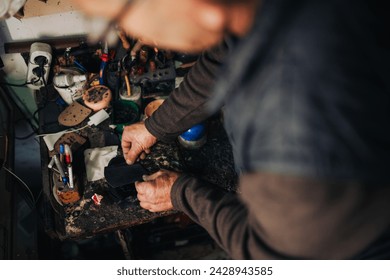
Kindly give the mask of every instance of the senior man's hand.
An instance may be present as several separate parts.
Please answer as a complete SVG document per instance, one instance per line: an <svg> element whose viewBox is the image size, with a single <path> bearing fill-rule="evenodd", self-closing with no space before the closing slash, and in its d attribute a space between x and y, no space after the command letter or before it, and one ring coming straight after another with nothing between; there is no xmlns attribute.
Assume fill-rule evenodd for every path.
<svg viewBox="0 0 390 280"><path fill-rule="evenodd" d="M122 136L122 142L121 144L123 152L124 157L126 160L127 164L133 164L141 154L143 152L148 152L150 147L151 147L157 142L157 138L150 133L146 128L144 122L138 122L140 123L133 124L125 127Z"/></svg>
<svg viewBox="0 0 390 280"><path fill-rule="evenodd" d="M141 207L152 212L158 212L165 211L173 209L173 207L170 195L172 187L175 182L180 175L179 173L165 170L161 170L151 175L145 175L143 178L144 182L135 182L136 189L138 193L137 198L139 199Z"/></svg>

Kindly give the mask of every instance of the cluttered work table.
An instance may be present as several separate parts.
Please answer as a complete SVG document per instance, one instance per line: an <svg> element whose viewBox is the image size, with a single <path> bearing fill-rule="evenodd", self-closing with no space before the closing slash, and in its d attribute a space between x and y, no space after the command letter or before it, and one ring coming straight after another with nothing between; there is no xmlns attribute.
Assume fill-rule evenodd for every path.
<svg viewBox="0 0 390 280"><path fill-rule="evenodd" d="M161 217L176 214L175 210L158 213L153 213L140 208L134 184L116 185L106 178L107 174L115 174L118 162L123 163L121 147L121 134L124 126L143 120L153 112L177 85L188 69L184 69L181 65L191 65L185 55L162 51L144 45L136 51L125 50L122 46L110 50L106 45L91 47L82 44L77 47L54 50L51 68L53 72L41 88L36 91L37 113L40 123L40 141L44 203L45 230L52 236L62 239L81 239L150 222ZM182 145L177 141L169 144L158 142L139 163L146 173L150 174L161 169L168 169L193 174L228 190L235 190L237 183L237 176L234 170L231 148L224 130L220 115L215 115L204 123L205 132L201 139L207 139L204 145L195 149Z"/></svg>

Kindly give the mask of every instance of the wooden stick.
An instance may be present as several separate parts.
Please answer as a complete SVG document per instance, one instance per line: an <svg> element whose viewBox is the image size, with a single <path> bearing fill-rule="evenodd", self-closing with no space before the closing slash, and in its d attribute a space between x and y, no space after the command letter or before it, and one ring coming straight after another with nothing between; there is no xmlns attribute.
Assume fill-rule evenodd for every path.
<svg viewBox="0 0 390 280"><path fill-rule="evenodd" d="M131 96L132 92L131 94L131 88L129 79L127 74L126 72L125 79L127 91L127 96Z"/></svg>

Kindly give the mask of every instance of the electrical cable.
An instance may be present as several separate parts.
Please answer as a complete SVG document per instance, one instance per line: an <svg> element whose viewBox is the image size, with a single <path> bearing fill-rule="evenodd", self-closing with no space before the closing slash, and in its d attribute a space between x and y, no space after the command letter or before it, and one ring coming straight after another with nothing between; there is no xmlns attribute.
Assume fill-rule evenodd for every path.
<svg viewBox="0 0 390 280"><path fill-rule="evenodd" d="M8 136L7 134L3 135L5 136L5 140L4 153L5 157L8 153ZM5 166L6 162L6 158L4 158L4 161L1 168Z"/></svg>
<svg viewBox="0 0 390 280"><path fill-rule="evenodd" d="M47 87L47 83L45 78L44 75L44 63L40 64L40 66L42 74L42 81L43 81L47 96L45 97L48 98L49 94Z"/></svg>
<svg viewBox="0 0 390 280"><path fill-rule="evenodd" d="M0 85L3 85L11 87L13 86L16 87L23 87L29 84L31 84L39 82L41 79L41 77L38 77L38 79L30 81L31 82L26 82L23 84L15 84L4 82L0 82ZM22 109L16 104L20 112L24 117L24 118L29 124L31 128L35 133L36 134L38 131L38 127L35 127L30 118L29 118L24 114ZM22 140L24 140L30 138L34 133L32 133L25 136L19 137L15 137L15 139ZM41 110L39 109L32 114L33 118L37 124L39 123L36 114ZM41 73L43 73L44 61L41 65L40 63L39 65L41 69ZM19 102L23 102L17 97L19 96L15 95L19 100Z"/></svg>
<svg viewBox="0 0 390 280"><path fill-rule="evenodd" d="M45 62L43 61L39 66L41 69L42 76L38 78L41 79L41 77L44 84L44 86L46 93L46 97L43 97L43 106L37 108L33 113L33 117L38 124L39 124L39 122L37 114L47 106L47 99L49 95L49 92L47 88L47 84L46 80L44 76L44 66ZM19 140L24 140L29 138L30 137L35 133L35 134L38 133L38 128L33 129L33 131L35 132L23 137L19 137L22 138ZM17 137L16 139L18 139Z"/></svg>
<svg viewBox="0 0 390 280"><path fill-rule="evenodd" d="M37 196L35 203L35 207L39 201L40 198L43 192L43 189L41 189Z"/></svg>
<svg viewBox="0 0 390 280"><path fill-rule="evenodd" d="M37 201L28 185L17 175L15 173L5 166L6 165L6 161L5 159L0 169L4 169L6 171L19 181L25 188L29 194L30 196L31 201L29 204L27 199L26 202L30 207L33 211L36 206ZM42 78L46 91L47 95L49 95L47 88L46 80L45 79L43 75L36 80L33 80L29 82L27 82L23 84L14 84L10 83L0 82L0 85L4 85L12 87L23 87L29 84L32 84L38 82ZM32 126L32 123L30 123L28 118L24 115L24 119L28 121L32 127L33 131L33 133L23 137L14 137L17 139L23 139L23 140L28 138L37 133L37 129ZM8 135L5 135L5 154L9 153L8 152ZM44 73L44 62L39 65L41 69L41 73ZM36 113L33 114L33 115L34 119ZM35 111L39 112L39 109Z"/></svg>
<svg viewBox="0 0 390 280"><path fill-rule="evenodd" d="M32 211L37 210L37 205L43 193L43 189L41 189L36 199L33 193L28 185L18 176L11 170L6 166L7 161L8 160L4 159L3 163L0 167L0 171L2 169L10 174L22 184L25 189L29 195L27 196L23 195L26 203ZM38 128L35 128L30 119L26 117L22 110L15 104L23 116L25 117L21 119L27 121L30 125L33 131L33 132L28 135L21 137L15 137L15 139L23 140L30 137L38 132ZM47 99L49 95L49 92L47 88L47 84L43 75L42 77L46 92L46 97L43 97L44 105L36 110L33 114L33 116L38 124L39 123L36 116L37 113L46 107L47 103ZM29 84L32 84L40 81L41 77L40 76L37 80L33 80L29 82L22 84L14 84L10 83L0 82L0 90L1 86L18 87L23 87ZM8 154L8 136L6 133L5 138L5 154ZM44 63L39 65L41 68L41 73L44 73ZM38 220L42 222L42 217L38 215L41 219ZM39 144L36 138L34 140Z"/></svg>
<svg viewBox="0 0 390 280"><path fill-rule="evenodd" d="M27 118L22 118L24 119L19 119L19 120L14 123L16 123L22 120L26 121L30 124L32 131L30 134L23 136L15 136L14 138L18 140L25 140L33 136L33 135L38 133L38 128L36 128L29 122ZM58 124L58 121L51 121L53 122L49 122L45 123L45 125Z"/></svg>
<svg viewBox="0 0 390 280"><path fill-rule="evenodd" d="M14 105L24 117L23 119L24 119L28 122L32 129L32 130L36 130L37 129L33 124L31 121L31 116L30 118L25 115L22 108L21 107L18 103L23 103L23 102L16 93L13 97L9 96L10 100L12 100ZM3 89L3 91L8 93L8 92L1 87L1 89ZM36 119L35 120L38 124L38 121ZM0 85L1 86L1 83ZM17 101L19 102L16 102Z"/></svg>
<svg viewBox="0 0 390 280"><path fill-rule="evenodd" d="M38 119L37 114L46 107L46 102L45 100L43 106L40 107L36 109L33 113L33 118L36 119L37 123L39 123Z"/></svg>
<svg viewBox="0 0 390 280"><path fill-rule="evenodd" d="M38 128L35 128L26 116L22 117L24 118L19 119L14 122L15 125L21 121L25 121L26 122L30 125L32 132L25 136L15 136L14 138L18 140L25 140L29 138L38 132L37 131Z"/></svg>
<svg viewBox="0 0 390 280"><path fill-rule="evenodd" d="M36 134L36 131L35 131L31 132L31 133L24 136L18 137L19 136L15 136L15 139L20 140L26 140L30 138L35 134Z"/></svg>
<svg viewBox="0 0 390 280"><path fill-rule="evenodd" d="M46 96L43 96L42 100L43 106L38 107L33 113L33 118L38 122L37 114L46 107L48 100L50 94L47 87L47 82L44 76L44 68L45 62L38 64L41 69L42 76L39 77L39 79L24 83L25 84L18 84L6 83L0 82L0 85L3 85L11 87L23 87L29 84L36 83L42 79L46 92ZM0 169L3 169L10 174L22 184L29 194L30 198L25 197L26 202L31 209L32 210L36 209L37 204L42 194L42 189L38 195L36 199L33 193L28 185L18 176L15 173L5 166L6 164L6 159ZM29 120L25 115L23 119L29 122L33 130L33 132L25 136L21 137L15 137L15 139L24 140L29 138L38 132L38 128L33 127L31 122ZM86 125L83 127L66 131L63 133L68 133L72 132L79 131L90 126ZM55 134L57 133L46 134L36 135L36 137L47 136L45 135ZM8 151L8 138L6 134L6 148ZM77 65L81 68L82 65ZM54 211L56 209L53 207ZM20 110L22 113L24 115L22 111Z"/></svg>
<svg viewBox="0 0 390 280"><path fill-rule="evenodd" d="M46 97L42 99L44 99L43 105L33 112L33 117L36 121L39 124L37 114L47 106L47 99L49 95L49 90L48 92L46 80L43 75L42 77L42 80L43 80L44 86L46 93ZM38 128L31 127L33 131L29 134L24 136L19 137L15 137L15 139L20 140L25 140L33 136L33 135L38 133ZM40 64L41 70L41 71L43 74L43 70L44 64ZM41 78L41 77L39 78L40 80Z"/></svg>
<svg viewBox="0 0 390 280"><path fill-rule="evenodd" d="M67 133L69 133L79 131L84 129L90 126L88 125L86 125L82 127L81 128L68 130L56 132L54 133L41 134L34 136L37 137L42 137L50 135L54 135L59 133L62 132L66 134Z"/></svg>
<svg viewBox="0 0 390 280"><path fill-rule="evenodd" d="M30 197L30 200L32 201L26 200L27 205L29 206L31 210L34 210L36 207L40 197L41 197L43 190L41 189L36 199L35 199L30 187L18 176L16 174L6 167L5 168L6 162L6 158L0 168L0 170L3 169L10 174L20 182L25 188L28 192ZM8 152L8 135L4 135L5 137L5 154L9 153Z"/></svg>
<svg viewBox="0 0 390 280"><path fill-rule="evenodd" d="M33 136L33 135L38 133L38 127L33 127L35 126L31 123L30 119L25 116L24 116L24 120L25 120L30 124L31 128L34 131L29 134L21 137L15 136L15 139L20 140L25 140ZM44 76L40 76L38 79L30 82L26 82L26 83L21 85L17 85L13 84L5 83L5 85L12 86L26 86L24 85L35 83L41 80L42 77L43 83L44 83L47 95L49 94L47 89L46 87L47 85ZM37 116L37 115L41 110L45 108L46 104L45 105L39 108L33 112L33 119L37 122L35 123L39 123ZM44 62L40 64L39 63L39 67L41 68L41 73L44 73ZM24 115L22 112L20 109L20 112Z"/></svg>
<svg viewBox="0 0 390 280"><path fill-rule="evenodd" d="M16 84L4 82L0 82L0 85L4 85L12 87L24 87L29 84L33 84L41 80L40 79L39 77L37 80L29 81L31 82L26 82L22 84Z"/></svg>
<svg viewBox="0 0 390 280"><path fill-rule="evenodd" d="M26 189L29 193L31 197L34 207L36 203L36 202L33 194L31 190L28 186L23 180L10 170L4 166L1 168L3 169L15 177ZM32 206L31 208L33 208Z"/></svg>
<svg viewBox="0 0 390 280"><path fill-rule="evenodd" d="M22 179L9 169L6 167L5 166L7 161L5 159L0 169L0 170L3 169L13 176L15 178L23 185L28 192L32 201L31 200L32 204L31 206L26 200L27 205L28 203L30 207L32 209L34 209L36 202L36 201L33 194L31 190L28 186ZM5 155L9 154L8 153L8 135L4 135L5 137Z"/></svg>
<svg viewBox="0 0 390 280"><path fill-rule="evenodd" d="M38 128L35 128L31 127L33 131L32 133L31 131L31 133L24 136L15 136L14 138L18 140L24 140L28 139L33 136L33 135L38 133ZM45 123L45 125L58 124L58 121L52 121L54 122L49 122ZM38 141L37 143L39 143Z"/></svg>

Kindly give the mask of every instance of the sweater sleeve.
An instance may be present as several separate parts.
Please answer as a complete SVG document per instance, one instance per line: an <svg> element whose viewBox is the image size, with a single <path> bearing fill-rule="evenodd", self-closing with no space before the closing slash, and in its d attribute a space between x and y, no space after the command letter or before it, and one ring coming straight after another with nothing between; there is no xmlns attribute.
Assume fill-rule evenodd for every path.
<svg viewBox="0 0 390 280"><path fill-rule="evenodd" d="M360 252L389 228L389 221L384 213L388 213L390 206L386 201L389 194L389 188L359 185L355 183L337 184L324 183L311 179L290 177L278 175L256 173L248 175L244 175L240 183L242 194L228 193L221 189L199 179L183 174L175 183L172 188L171 197L174 207L184 212L192 219L205 228L221 247L232 257L236 259L289 259L293 258L332 259L351 258Z"/></svg>
<svg viewBox="0 0 390 280"><path fill-rule="evenodd" d="M165 142L173 141L176 137L194 125L203 121L213 114L207 109L207 103L210 99L215 79L224 58L227 52L227 44L223 42L215 47L203 53L184 79L181 85L173 91L167 100L154 112L152 116L145 121L145 125L149 132L159 139Z"/></svg>

